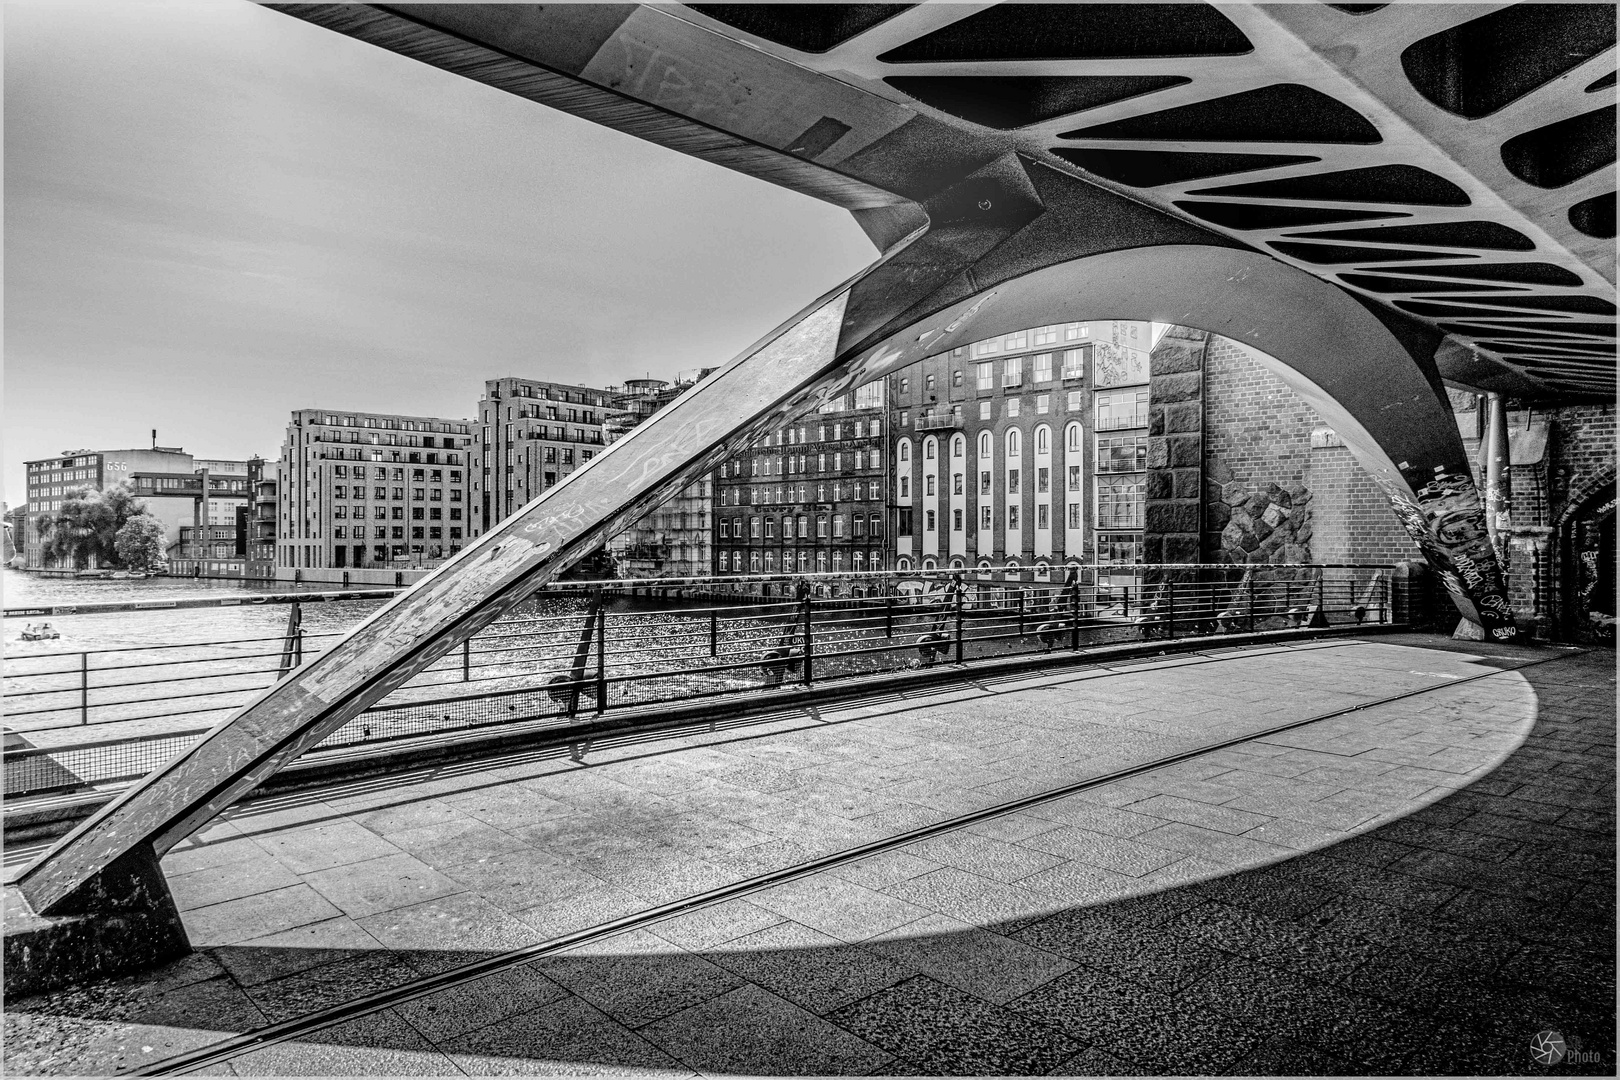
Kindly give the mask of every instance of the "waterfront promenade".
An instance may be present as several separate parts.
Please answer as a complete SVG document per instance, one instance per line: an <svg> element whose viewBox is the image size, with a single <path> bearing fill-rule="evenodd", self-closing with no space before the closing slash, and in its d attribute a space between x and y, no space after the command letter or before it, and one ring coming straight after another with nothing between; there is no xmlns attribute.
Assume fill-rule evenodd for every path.
<svg viewBox="0 0 1620 1080"><path fill-rule="evenodd" d="M278 1023L272 1038L185 1061L222 1074L767 1073L1493 1073L1614 1071L1614 654L1505 647L1402 634L1189 654L994 680L592 748L577 762L562 751L521 754L251 801L163 860L196 954L148 976L7 1002L5 1062L12 1073L98 1074L143 1067ZM1529 1039L1550 1028L1597 1064L1538 1069Z"/></svg>

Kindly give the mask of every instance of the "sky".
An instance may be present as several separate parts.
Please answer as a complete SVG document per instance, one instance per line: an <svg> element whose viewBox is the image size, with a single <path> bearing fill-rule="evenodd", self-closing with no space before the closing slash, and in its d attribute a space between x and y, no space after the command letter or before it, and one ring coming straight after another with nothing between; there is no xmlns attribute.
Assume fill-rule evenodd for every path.
<svg viewBox="0 0 1620 1080"><path fill-rule="evenodd" d="M25 498L23 462L77 448L110 449L161 443L211 458L276 457L291 409L326 408L471 418L486 379L509 375L602 385L724 362L877 255L846 211L580 120L240 0L6 0L4 7L4 498L14 505Z"/></svg>

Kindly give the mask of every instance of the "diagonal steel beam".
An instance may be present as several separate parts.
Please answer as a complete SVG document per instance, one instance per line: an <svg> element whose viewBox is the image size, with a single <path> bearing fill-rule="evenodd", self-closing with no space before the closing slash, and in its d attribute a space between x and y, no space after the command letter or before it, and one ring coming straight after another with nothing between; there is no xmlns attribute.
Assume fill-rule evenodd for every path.
<svg viewBox="0 0 1620 1080"><path fill-rule="evenodd" d="M843 363L880 336L898 313L915 308L1041 214L1042 207L1020 162L1010 153L935 196L925 207L933 223L795 317L383 608L308 666L273 686L208 733L199 743L98 812L25 868L16 884L36 913L47 914L83 907L97 874L142 851L159 856L253 790L271 775L516 605L672 492L749 446L760 435L846 391L921 357L921 351L894 350L847 370Z"/></svg>

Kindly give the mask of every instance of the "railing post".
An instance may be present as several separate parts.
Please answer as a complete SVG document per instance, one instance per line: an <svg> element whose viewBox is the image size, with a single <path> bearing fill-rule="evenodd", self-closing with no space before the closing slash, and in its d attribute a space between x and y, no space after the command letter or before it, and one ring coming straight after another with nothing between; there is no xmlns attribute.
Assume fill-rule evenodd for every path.
<svg viewBox="0 0 1620 1080"><path fill-rule="evenodd" d="M88 702L89 674L88 652L81 652L81 667L80 671L81 677L81 725L88 725Z"/></svg>
<svg viewBox="0 0 1620 1080"><path fill-rule="evenodd" d="M1020 637L1025 633L1025 593L1020 589L1017 593L1017 632Z"/></svg>
<svg viewBox="0 0 1620 1080"><path fill-rule="evenodd" d="M607 685L605 675L605 653L606 619L605 606L598 608L597 617L596 711L599 715L605 711L607 704Z"/></svg>
<svg viewBox="0 0 1620 1080"><path fill-rule="evenodd" d="M1074 652L1079 650L1080 614L1080 585L1077 573L1076 580L1071 591L1071 648Z"/></svg>
<svg viewBox="0 0 1620 1080"><path fill-rule="evenodd" d="M716 658L718 654L718 616L717 609L711 609L709 631L709 655Z"/></svg>
<svg viewBox="0 0 1620 1080"><path fill-rule="evenodd" d="M1327 611L1325 604L1325 569L1317 574L1317 598L1318 616L1324 625L1328 624Z"/></svg>
<svg viewBox="0 0 1620 1080"><path fill-rule="evenodd" d="M1391 593L1393 577L1393 571L1391 574L1383 578L1382 586L1379 591L1380 602L1379 607L1379 620L1381 624L1389 622L1389 613L1391 605Z"/></svg>
<svg viewBox="0 0 1620 1080"><path fill-rule="evenodd" d="M470 682L470 637L464 641L462 648L462 682Z"/></svg>
<svg viewBox="0 0 1620 1080"><path fill-rule="evenodd" d="M1252 572L1249 578L1248 599L1248 629L1251 634L1255 629L1255 589L1256 579Z"/></svg>
<svg viewBox="0 0 1620 1080"><path fill-rule="evenodd" d="M813 664L813 634L812 611L812 594L807 594L803 600L804 641L803 672L803 681L806 686L811 685L813 678L812 668Z"/></svg>
<svg viewBox="0 0 1620 1080"><path fill-rule="evenodd" d="M294 645L294 668L301 667L304 659L303 650L304 630L303 632L301 625L295 630Z"/></svg>
<svg viewBox="0 0 1620 1080"><path fill-rule="evenodd" d="M887 639L892 639L893 635L893 599L892 595L885 595L885 635Z"/></svg>
<svg viewBox="0 0 1620 1080"><path fill-rule="evenodd" d="M964 590L958 581L954 589L955 595L954 627L955 641L955 663L961 666L964 662L963 616L963 608Z"/></svg>
<svg viewBox="0 0 1620 1080"><path fill-rule="evenodd" d="M1174 594L1174 581L1166 581L1166 630L1168 639L1174 640L1175 609Z"/></svg>

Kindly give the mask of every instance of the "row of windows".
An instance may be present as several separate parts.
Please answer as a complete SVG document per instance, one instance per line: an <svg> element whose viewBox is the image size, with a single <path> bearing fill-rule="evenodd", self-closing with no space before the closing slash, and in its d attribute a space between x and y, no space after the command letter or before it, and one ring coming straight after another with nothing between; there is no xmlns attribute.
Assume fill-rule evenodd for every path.
<svg viewBox="0 0 1620 1080"><path fill-rule="evenodd" d="M471 439L458 439L451 436L378 434L374 433L367 435L363 440L359 431L331 431L316 429L308 436L311 443L340 443L431 448L441 447L447 449L470 444Z"/></svg>
<svg viewBox="0 0 1620 1080"><path fill-rule="evenodd" d="M1120 476L1100 476L1096 478L1096 527L1101 528L1142 528L1145 514L1145 480L1141 474ZM1067 502L1067 528L1083 528L1083 500L1070 498ZM898 529L901 536L912 535L915 519L912 507L900 507ZM1007 530L1021 528L1021 508L1017 503L1005 506ZM1049 529L1049 503L1036 503L1036 529ZM993 529L992 505L982 503L978 506L981 530ZM1070 468L1068 475L1068 491L1079 492L1083 481L1078 468ZM936 510L924 509L924 532L936 532ZM962 531L964 510L957 508L952 510L952 531ZM1017 471L1009 471L1009 494L1018 494ZM989 494L990 473L980 473L981 493ZM1036 476L1039 492L1046 492L1047 477L1041 469ZM961 493L962 474L954 474L952 483L956 493Z"/></svg>
<svg viewBox="0 0 1620 1080"><path fill-rule="evenodd" d="M52 470L47 473L39 463L31 463L29 467L31 471L38 471L40 475L30 477L27 482L31 485L49 483L60 483L65 481L88 480L96 479L99 471L93 468L63 470Z"/></svg>
<svg viewBox="0 0 1620 1080"><path fill-rule="evenodd" d="M311 418L310 422L337 427L359 427L395 430L468 434L468 424L459 422L424 420L420 421L346 415L322 414Z"/></svg>
<svg viewBox="0 0 1620 1080"><path fill-rule="evenodd" d="M875 447L870 450L838 451L827 453L768 456L756 456L745 462L739 461L722 463L720 473L722 479L745 476L753 476L790 475L812 472L841 472L847 466L853 470L878 469L882 467L882 450Z"/></svg>
<svg viewBox="0 0 1620 1080"><path fill-rule="evenodd" d="M1074 492L1082 491L1083 479L1082 466L1070 464L1067 468L1067 490ZM1036 481L1035 492L1040 495L1051 491L1051 468L1043 466L1035 470ZM1020 494L1022 470L1018 467L1005 470L1007 494ZM950 473L950 495L966 495L964 474L960 472ZM979 474L978 495L990 495L993 491L991 470L981 470ZM923 496L937 495L935 475L924 475ZM911 476L901 476L899 485L901 498L909 497L911 492Z"/></svg>
<svg viewBox="0 0 1620 1080"><path fill-rule="evenodd" d="M392 468L378 467L372 468L362 465L353 466L335 465L332 471L335 478L365 479L369 476L378 480L391 479L397 482L405 480L405 470L401 468ZM444 474L443 470L436 470L412 469L411 479L419 482L429 479L435 482L442 481ZM449 483L460 483L462 479L462 472L458 470L449 470Z"/></svg>
<svg viewBox="0 0 1620 1080"><path fill-rule="evenodd" d="M880 511L869 514L852 514L815 515L815 538L829 538L840 539L846 537L846 516L848 520L848 535L857 538L866 536L879 537L883 531L883 519ZM748 532L744 534L744 517L719 518L719 534L721 538L777 539L778 520L775 516L755 517L747 518ZM790 516L780 518L781 538L785 540L811 538L811 515Z"/></svg>
<svg viewBox="0 0 1620 1080"><path fill-rule="evenodd" d="M755 447L763 447L801 445L813 441L823 442L849 439L878 438L882 436L883 423L880 418L873 417L850 420L839 420L813 425L806 424L780 430L765 436ZM868 384L875 387L881 384Z"/></svg>
<svg viewBox="0 0 1620 1080"><path fill-rule="evenodd" d="M334 520L343 520L351 517L356 520L366 519L366 508L362 506L354 506L351 514L348 506L340 505L333 506L331 515ZM391 518L395 520L405 520L405 508L398 506L389 507L373 506L371 517L380 520ZM442 508L436 507L429 508L412 507L409 516L414 520L440 520L444 514ZM458 507L450 507L449 520L462 520L462 509Z"/></svg>
<svg viewBox="0 0 1620 1080"><path fill-rule="evenodd" d="M1067 508L1067 528L1078 529L1083 528L1083 508L1080 502L1070 502ZM1044 530L1051 528L1050 505L1042 503L1036 506L1035 529ZM1019 505L1011 505L1006 508L1006 530L1019 530L1022 526L1022 519ZM900 508L900 535L912 535L915 519L910 508ZM964 532L965 513L963 509L957 508L950 511L951 531ZM980 507L980 531L988 531L993 529L992 509L988 504ZM935 510L930 509L923 511L924 531L928 533L936 532L938 518Z"/></svg>
<svg viewBox="0 0 1620 1080"><path fill-rule="evenodd" d="M415 500L443 501L443 488L432 488L412 487L411 498ZM405 497L405 488L399 487L390 488L379 486L373 489L372 497L377 500L393 499L402 501ZM338 499L350 498L348 485L337 484L333 486L333 498ZM353 486L352 499L363 501L366 497L366 487L357 484ZM461 501L463 493L458 489L451 489L450 496L451 501Z"/></svg>
<svg viewBox="0 0 1620 1080"><path fill-rule="evenodd" d="M812 487L808 484L797 485L740 487L722 489L719 496L721 505L778 505L811 502ZM877 480L845 482L817 483L813 489L815 502L873 501L881 499L881 482Z"/></svg>
<svg viewBox="0 0 1620 1080"><path fill-rule="evenodd" d="M80 466L94 465L97 460L97 455L62 459L49 459L27 463L27 468L29 472L45 471L61 469L70 469Z"/></svg>
<svg viewBox="0 0 1620 1080"><path fill-rule="evenodd" d="M883 557L880 551L846 553L840 550L812 552L806 550L796 552L782 552L779 560L776 552L767 550L763 552L721 551L717 557L719 572L750 573L836 573L846 572L846 568L857 573L882 571Z"/></svg>
<svg viewBox="0 0 1620 1080"><path fill-rule="evenodd" d="M351 528L344 526L334 526L332 533L333 538L338 540L351 539L366 539L368 526L356 525ZM442 539L444 530L441 526L411 526L411 539ZM404 526L377 526L371 528L372 535L379 539L401 539L405 537ZM448 539L462 539L462 527L453 526L448 528Z"/></svg>
<svg viewBox="0 0 1620 1080"><path fill-rule="evenodd" d="M551 387L541 387L525 384L514 384L507 389L510 394L517 397L524 397L592 405L601 408L608 407L609 401L605 396L577 391L562 390Z"/></svg>
<svg viewBox="0 0 1620 1080"><path fill-rule="evenodd" d="M387 450L363 450L356 448L345 449L338 447L319 451L313 455L321 460L381 462L385 460L393 462L440 464L440 453L434 452ZM462 461L459 453L443 453L443 464L461 465Z"/></svg>

